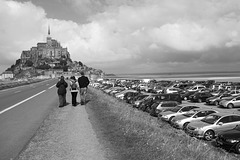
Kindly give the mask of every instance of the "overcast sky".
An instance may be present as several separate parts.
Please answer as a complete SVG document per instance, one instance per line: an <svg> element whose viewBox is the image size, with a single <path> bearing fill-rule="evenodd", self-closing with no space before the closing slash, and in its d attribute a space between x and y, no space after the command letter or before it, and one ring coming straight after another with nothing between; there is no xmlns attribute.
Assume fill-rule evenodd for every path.
<svg viewBox="0 0 240 160"><path fill-rule="evenodd" d="M130 73L163 72L224 71L239 71L240 67L240 0L33 0L29 1L25 0L0 0L0 73L11 66L20 57L22 50L28 50L39 42L45 42L47 34L48 25L50 25L51 31L51 37L59 41L63 47L67 47L73 61L80 61L88 66L98 69L101 69L107 73Z"/></svg>

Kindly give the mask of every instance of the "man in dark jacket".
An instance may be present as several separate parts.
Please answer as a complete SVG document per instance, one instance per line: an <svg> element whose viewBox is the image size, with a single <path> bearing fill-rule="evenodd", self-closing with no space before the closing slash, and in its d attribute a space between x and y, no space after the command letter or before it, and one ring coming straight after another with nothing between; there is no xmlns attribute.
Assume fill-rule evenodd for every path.
<svg viewBox="0 0 240 160"><path fill-rule="evenodd" d="M66 105L66 95L67 91L66 89L68 86L67 82L65 81L63 76L61 76L60 79L56 85L57 89L58 88L57 92L59 97L59 107L62 107Z"/></svg>
<svg viewBox="0 0 240 160"><path fill-rule="evenodd" d="M85 76L84 77L84 72L81 72L81 77L78 78L78 80L80 91L80 99L81 105L84 105L86 102L86 98L87 88L89 84L90 83L88 78Z"/></svg>

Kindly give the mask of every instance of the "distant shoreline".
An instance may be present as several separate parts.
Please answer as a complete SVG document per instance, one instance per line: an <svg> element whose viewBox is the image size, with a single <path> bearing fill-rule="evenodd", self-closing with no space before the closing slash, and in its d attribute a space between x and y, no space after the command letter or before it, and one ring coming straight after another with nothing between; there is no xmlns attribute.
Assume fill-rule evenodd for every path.
<svg viewBox="0 0 240 160"><path fill-rule="evenodd" d="M182 73L184 72L180 73L156 73L130 74L120 74L106 76L105 78L114 79L126 79L137 80L146 79L163 80L192 80L197 81L210 80L214 80L217 82L240 82L240 72L197 72L191 73L193 72L188 72Z"/></svg>

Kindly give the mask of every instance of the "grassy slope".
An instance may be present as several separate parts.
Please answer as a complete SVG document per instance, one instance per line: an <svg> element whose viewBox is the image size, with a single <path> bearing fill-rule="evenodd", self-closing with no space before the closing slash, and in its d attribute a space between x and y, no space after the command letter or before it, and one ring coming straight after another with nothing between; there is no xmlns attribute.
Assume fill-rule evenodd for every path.
<svg viewBox="0 0 240 160"><path fill-rule="evenodd" d="M87 105L87 110L90 115L90 119L92 123L100 141L103 145L109 159L118 159L125 160L129 159L134 160L160 159L169 160L177 159L188 160L235 160L240 159L240 157L229 153L215 147L203 141L191 137L187 135L181 130L177 130L171 127L166 123L158 120L148 114L133 108L129 105L119 101L105 94L101 91L94 89L90 89L88 97L90 101Z"/></svg>

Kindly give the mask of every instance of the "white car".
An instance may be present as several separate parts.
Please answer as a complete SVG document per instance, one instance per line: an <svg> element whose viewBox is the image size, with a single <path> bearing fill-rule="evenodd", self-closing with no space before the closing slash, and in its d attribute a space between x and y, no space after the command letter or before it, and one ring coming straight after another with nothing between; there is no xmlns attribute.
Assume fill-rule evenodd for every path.
<svg viewBox="0 0 240 160"><path fill-rule="evenodd" d="M233 97L230 99L226 99L219 102L219 106L226 108L229 108L240 107L240 96L235 96L237 97Z"/></svg>
<svg viewBox="0 0 240 160"><path fill-rule="evenodd" d="M187 133L198 138L203 138L206 140L211 140L219 133L223 131L229 130L234 128L238 125L240 125L240 115L223 113L215 113L205 117L205 118L200 121L195 122L191 122L188 126L186 130Z"/></svg>
<svg viewBox="0 0 240 160"><path fill-rule="evenodd" d="M213 113L217 113L218 112L212 109L194 109L192 110L191 110L185 114L174 117L171 122L172 122L173 127L180 129L181 129L185 130L187 126L190 122L197 121L201 120L208 115Z"/></svg>
<svg viewBox="0 0 240 160"><path fill-rule="evenodd" d="M197 91L202 89L207 88L205 86L201 85L196 85L188 89L189 92Z"/></svg>
<svg viewBox="0 0 240 160"><path fill-rule="evenodd" d="M161 118L161 120L169 122L171 122L171 120L175 117L179 115L185 114L189 111L193 109L196 109L200 107L194 106L178 106L174 108L169 111L169 110L158 114L158 118Z"/></svg>
<svg viewBox="0 0 240 160"><path fill-rule="evenodd" d="M175 88L171 87L172 88L167 88L165 91L165 93L169 94L170 93L179 93L180 89L179 88Z"/></svg>

